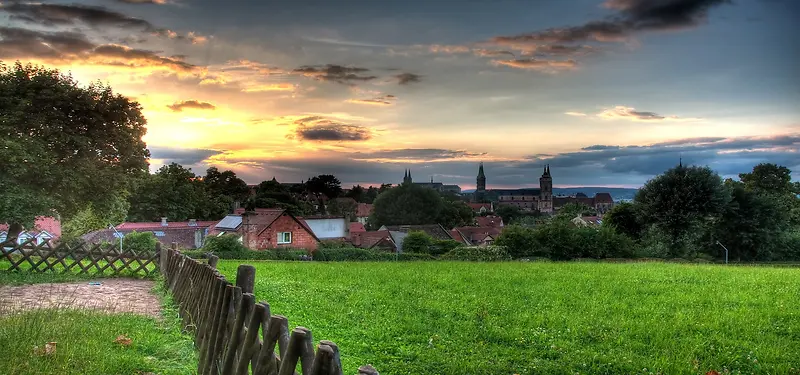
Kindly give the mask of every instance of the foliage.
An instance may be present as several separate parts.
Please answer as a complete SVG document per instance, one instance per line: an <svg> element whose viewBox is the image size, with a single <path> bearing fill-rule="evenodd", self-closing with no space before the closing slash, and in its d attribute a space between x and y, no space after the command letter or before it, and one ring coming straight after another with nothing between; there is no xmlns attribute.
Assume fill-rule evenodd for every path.
<svg viewBox="0 0 800 375"><path fill-rule="evenodd" d="M597 214L594 208L581 203L570 202L566 204L561 207L556 211L556 215L559 217L571 220L579 215L584 216L593 216Z"/></svg>
<svg viewBox="0 0 800 375"><path fill-rule="evenodd" d="M158 241L152 232L138 232L134 231L123 236L123 249L126 251L131 250L137 253L151 253L155 252Z"/></svg>
<svg viewBox="0 0 800 375"><path fill-rule="evenodd" d="M440 257L442 260L471 261L486 262L503 261L508 261L512 259L511 257L504 247L500 246L462 246L453 249Z"/></svg>
<svg viewBox="0 0 800 375"><path fill-rule="evenodd" d="M106 228L110 225L117 225L125 221L130 205L127 199L127 194L120 194L103 205L98 207L90 203L70 218L62 222L62 241L67 240L77 239L81 236L92 231Z"/></svg>
<svg viewBox="0 0 800 375"><path fill-rule="evenodd" d="M797 339L797 281L800 277L800 268L668 264L648 262L631 264L564 262L505 262L491 263L453 262L336 262L324 263L316 262L256 262L256 299L269 301L272 313L287 316L291 323L309 328L317 339L333 340L342 350L343 373L353 375L362 364L372 364L383 374L653 374L692 375L716 370L721 373L791 374L800 355ZM233 279L240 261L220 261L218 268L229 279Z"/></svg>
<svg viewBox="0 0 800 375"><path fill-rule="evenodd" d="M82 88L71 76L50 69L17 63L13 67L0 63L0 135L0 177L0 222L10 222L12 238L23 226L32 226L35 217L57 215L66 221L91 204L99 208L129 188L132 179L147 173L149 152L141 138L146 132L145 121L139 104L113 92L110 87L97 83Z"/></svg>
<svg viewBox="0 0 800 375"><path fill-rule="evenodd" d="M272 180L264 181L259 184L256 190L256 196L249 199L245 205L248 209L261 208L274 208L285 209L293 215L298 216L308 215L313 213L313 207L306 202L301 202L297 200L289 188L282 185L273 178Z"/></svg>
<svg viewBox="0 0 800 375"><path fill-rule="evenodd" d="M406 225L439 224L449 228L472 223L472 211L464 202L446 200L435 190L415 184L404 184L387 190L379 195L374 203L373 212L369 219L370 225L376 228L386 225Z"/></svg>
<svg viewBox="0 0 800 375"><path fill-rule="evenodd" d="M358 204L350 199L342 199L338 198L329 201L328 206L328 214L336 216L343 216L349 219L350 222L355 222L357 219L356 215L357 211Z"/></svg>
<svg viewBox="0 0 800 375"><path fill-rule="evenodd" d="M342 191L340 181L333 175L324 174L324 175L315 176L308 180L305 184L308 191L312 193L322 194L331 199L338 198Z"/></svg>
<svg viewBox="0 0 800 375"><path fill-rule="evenodd" d="M499 216L503 219L506 224L510 224L515 222L519 218L523 217L524 214L518 207L510 205L499 205L495 210L495 214Z"/></svg>
<svg viewBox="0 0 800 375"><path fill-rule="evenodd" d="M688 167L679 165L647 182L637 193L635 200L641 211L643 224L656 226L668 236L668 255L674 257L688 256L690 251L703 246L695 241L704 235L697 230L707 230L725 209L730 199L730 195L723 185L721 178L708 167Z"/></svg>
<svg viewBox="0 0 800 375"><path fill-rule="evenodd" d="M603 216L602 221L603 221L602 225L614 228L617 232L625 235L633 239L639 239L643 230L643 227L640 221L635 204L628 202L622 202L614 205L610 211Z"/></svg>
<svg viewBox="0 0 800 375"><path fill-rule="evenodd" d="M404 252L399 254L389 252L351 247L342 247L338 248L319 249L313 253L313 257L314 261L409 261L432 260L436 259L429 254L409 253Z"/></svg>
<svg viewBox="0 0 800 375"><path fill-rule="evenodd" d="M225 234L221 236L210 236L206 238L201 251L208 252L212 252L216 255L222 257L222 254L242 254L248 251L248 248L243 245L239 239L239 236L232 234Z"/></svg>
<svg viewBox="0 0 800 375"><path fill-rule="evenodd" d="M429 249L429 254L435 256L439 256L443 254L447 253L459 247L465 246L464 244L454 240L450 239L445 239L443 240L434 240Z"/></svg>
<svg viewBox="0 0 800 375"><path fill-rule="evenodd" d="M207 192L213 196L224 196L228 198L232 201L237 201L242 202L248 198L250 194L250 190L245 181L237 177L233 171L228 170L221 172L216 167L212 167L207 170L205 177L202 180Z"/></svg>
<svg viewBox="0 0 800 375"><path fill-rule="evenodd" d="M403 252L420 253L424 253L429 254L434 240L431 236L426 233L422 231L410 231L407 235L403 240Z"/></svg>
<svg viewBox="0 0 800 375"><path fill-rule="evenodd" d="M504 247L513 258L521 258L539 256L549 256L543 250L541 246L538 242L532 228L515 225L504 226L504 229L495 241L495 245Z"/></svg>

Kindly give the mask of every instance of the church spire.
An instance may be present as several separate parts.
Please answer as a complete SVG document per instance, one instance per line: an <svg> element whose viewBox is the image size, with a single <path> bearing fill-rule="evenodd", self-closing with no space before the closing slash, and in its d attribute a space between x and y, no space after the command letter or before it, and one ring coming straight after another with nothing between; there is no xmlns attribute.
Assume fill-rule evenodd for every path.
<svg viewBox="0 0 800 375"><path fill-rule="evenodd" d="M483 163L484 162L480 162L479 167L479 169L477 177L480 178L485 178Z"/></svg>

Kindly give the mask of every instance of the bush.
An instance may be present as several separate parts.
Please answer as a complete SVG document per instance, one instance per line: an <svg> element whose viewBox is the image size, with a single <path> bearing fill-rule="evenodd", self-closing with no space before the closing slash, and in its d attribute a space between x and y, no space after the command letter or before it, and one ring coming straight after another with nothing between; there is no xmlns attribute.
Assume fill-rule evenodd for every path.
<svg viewBox="0 0 800 375"><path fill-rule="evenodd" d="M424 253L431 254L431 248L434 242L434 240L431 236L424 232L420 231L410 231L407 235L403 240L403 251L413 253Z"/></svg>
<svg viewBox="0 0 800 375"><path fill-rule="evenodd" d="M389 252L378 251L353 247L344 247L333 249L318 249L313 254L314 261L405 261L434 260L435 258L429 254L409 253L402 253L398 254Z"/></svg>
<svg viewBox="0 0 800 375"><path fill-rule="evenodd" d="M154 253L158 242L152 232L138 232L134 231L123 236L123 250L132 250L138 253Z"/></svg>
<svg viewBox="0 0 800 375"><path fill-rule="evenodd" d="M224 258L227 259L236 259L236 254L242 256L249 250L239 240L238 236L231 234L228 234L220 236L207 237L204 245L201 251L208 252L212 252L216 255L222 258L222 254L229 254L227 255L233 258Z"/></svg>
<svg viewBox="0 0 800 375"><path fill-rule="evenodd" d="M548 256L542 250L536 238L534 229L517 225L506 226L497 239L495 245L504 247L511 256L515 258L519 258L537 256Z"/></svg>
<svg viewBox="0 0 800 375"><path fill-rule="evenodd" d="M445 260L468 261L479 261L483 262L500 261L507 261L512 259L504 247L498 246L488 246L484 247L470 246L462 246L456 248L441 256L440 259Z"/></svg>

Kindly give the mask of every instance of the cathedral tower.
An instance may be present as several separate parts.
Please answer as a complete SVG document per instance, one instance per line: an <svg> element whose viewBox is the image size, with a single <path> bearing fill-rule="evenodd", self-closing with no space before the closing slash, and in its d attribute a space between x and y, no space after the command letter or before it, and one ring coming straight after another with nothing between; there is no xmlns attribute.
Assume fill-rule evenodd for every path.
<svg viewBox="0 0 800 375"><path fill-rule="evenodd" d="M549 165L544 166L544 171L540 179L540 187L539 212L545 212L549 213L553 211L552 188L552 177L551 177Z"/></svg>
<svg viewBox="0 0 800 375"><path fill-rule="evenodd" d="M473 200L477 203L483 203L486 197L486 179L482 161L479 166L478 174L476 180L476 190L474 194Z"/></svg>

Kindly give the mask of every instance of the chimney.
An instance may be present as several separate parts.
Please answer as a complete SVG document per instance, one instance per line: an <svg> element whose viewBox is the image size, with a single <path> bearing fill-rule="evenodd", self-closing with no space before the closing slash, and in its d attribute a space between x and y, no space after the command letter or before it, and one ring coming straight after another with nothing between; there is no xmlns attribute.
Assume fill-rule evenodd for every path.
<svg viewBox="0 0 800 375"><path fill-rule="evenodd" d="M197 224L196 219L191 219L190 218L188 226L189 225L190 226L197 226Z"/></svg>
<svg viewBox="0 0 800 375"><path fill-rule="evenodd" d="M167 219L167 217L162 217L161 220L161 226L165 226L164 227L168 226Z"/></svg>

